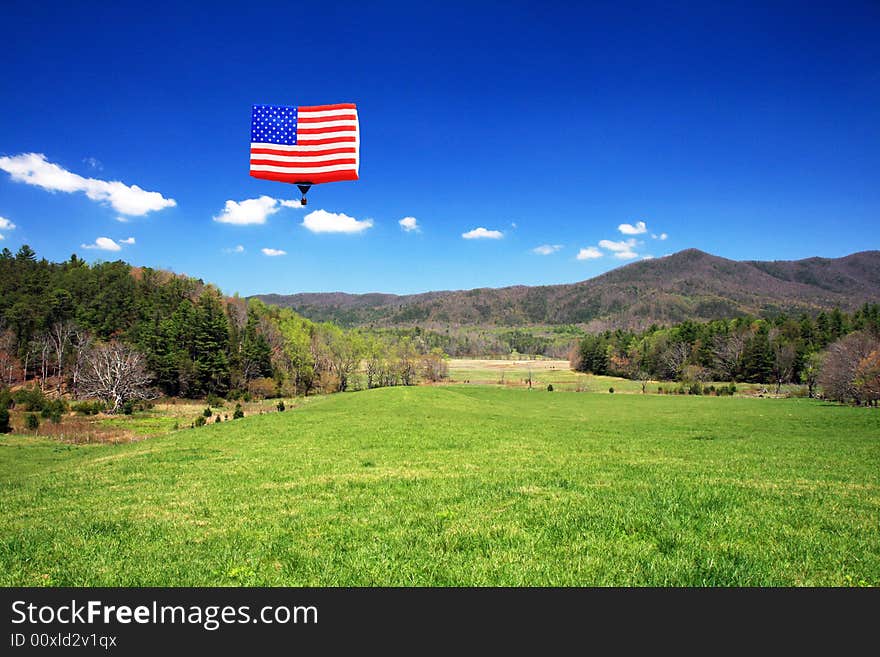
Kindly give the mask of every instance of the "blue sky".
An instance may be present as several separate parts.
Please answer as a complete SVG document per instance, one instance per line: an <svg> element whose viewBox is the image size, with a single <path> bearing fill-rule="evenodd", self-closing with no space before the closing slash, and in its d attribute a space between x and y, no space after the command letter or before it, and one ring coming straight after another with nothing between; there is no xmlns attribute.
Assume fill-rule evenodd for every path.
<svg viewBox="0 0 880 657"><path fill-rule="evenodd" d="M873 1L816 8L803 3L480 3L444 3L432 9L416 3L217 3L209 9L180 8L187 3L5 3L0 7L0 31L5 53L0 91L0 244L14 249L27 242L46 258L116 259L183 272L216 283L227 293L320 291L399 292L577 281L641 258L694 247L733 259L790 259L880 249L880 5ZM361 127L360 181L315 186L307 208L284 207L279 201L299 198L295 187L248 176L250 106L255 103L304 105L357 102ZM226 209L248 225L219 222ZM418 229L406 231L398 222L413 216ZM351 232L312 232L316 224ZM489 237L462 238L479 227Z"/></svg>

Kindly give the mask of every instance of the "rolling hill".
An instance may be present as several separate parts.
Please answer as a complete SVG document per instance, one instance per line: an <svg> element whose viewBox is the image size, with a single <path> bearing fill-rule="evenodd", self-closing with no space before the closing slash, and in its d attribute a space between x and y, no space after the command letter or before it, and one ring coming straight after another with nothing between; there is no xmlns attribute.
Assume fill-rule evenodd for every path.
<svg viewBox="0 0 880 657"><path fill-rule="evenodd" d="M865 251L834 259L816 257L794 261L734 261L693 249L688 249L662 258L637 262L578 283L543 286L520 286L432 292L411 295L326 293L274 294L257 295L263 302L291 308L315 321L334 321L347 326L396 326L485 325L510 326L560 324L584 324L591 328L641 328L654 323L675 323L686 319L707 320L745 315L770 316L782 313L816 312L835 308L852 310L867 302L880 302L880 251Z"/></svg>

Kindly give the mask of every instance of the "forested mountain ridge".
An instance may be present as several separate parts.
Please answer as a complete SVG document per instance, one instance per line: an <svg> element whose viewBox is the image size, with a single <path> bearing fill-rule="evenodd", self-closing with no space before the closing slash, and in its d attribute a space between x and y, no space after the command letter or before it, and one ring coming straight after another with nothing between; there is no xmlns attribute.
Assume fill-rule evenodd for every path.
<svg viewBox="0 0 880 657"><path fill-rule="evenodd" d="M687 320L706 321L746 315L757 316L810 313L836 308L851 311L868 302L880 302L880 251L865 251L834 259L816 257L794 261L734 261L693 249L689 249L665 257L633 263L587 280L570 284L528 287L524 286L436 292L401 296L389 294L302 293L289 295L267 294L255 296L266 303L293 309L315 321L331 321L350 326L404 326L477 325L516 326L550 324L584 324L591 330L622 328L637 329L654 324L672 324Z"/></svg>

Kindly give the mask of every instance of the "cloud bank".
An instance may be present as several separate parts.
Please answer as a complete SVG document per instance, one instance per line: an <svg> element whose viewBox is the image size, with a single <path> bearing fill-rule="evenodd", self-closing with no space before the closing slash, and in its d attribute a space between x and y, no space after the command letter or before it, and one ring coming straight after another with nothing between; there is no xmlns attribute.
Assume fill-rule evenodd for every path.
<svg viewBox="0 0 880 657"><path fill-rule="evenodd" d="M304 217L302 224L305 228L314 233L336 233L353 234L360 233L373 226L373 221L370 219L358 220L342 213L331 213L322 209L311 212Z"/></svg>
<svg viewBox="0 0 880 657"><path fill-rule="evenodd" d="M489 230L483 227L478 227L462 234L462 238L467 239L501 239L503 236L503 232L496 230Z"/></svg>
<svg viewBox="0 0 880 657"><path fill-rule="evenodd" d="M40 153L24 153L19 155L0 157L0 170L8 172L13 180L40 187L48 191L69 193L82 192L91 200L108 204L118 213L131 216L141 216L153 211L176 206L176 201L157 192L147 191L136 185L127 185L119 181L109 181L83 177L47 160L46 156Z"/></svg>

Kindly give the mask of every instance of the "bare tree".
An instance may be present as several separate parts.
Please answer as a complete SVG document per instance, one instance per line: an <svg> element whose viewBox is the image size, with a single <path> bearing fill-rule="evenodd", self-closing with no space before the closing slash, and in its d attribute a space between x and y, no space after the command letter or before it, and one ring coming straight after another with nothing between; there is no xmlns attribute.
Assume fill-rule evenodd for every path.
<svg viewBox="0 0 880 657"><path fill-rule="evenodd" d="M666 377L671 380L678 379L689 356L689 348L687 344L683 342L674 342L664 351L661 357L661 361Z"/></svg>
<svg viewBox="0 0 880 657"><path fill-rule="evenodd" d="M18 360L16 357L16 337L12 330L7 329L0 333L0 378L8 387L13 384L15 377L15 371L18 366Z"/></svg>
<svg viewBox="0 0 880 657"><path fill-rule="evenodd" d="M810 398L814 398L816 387L822 367L823 357L821 353L816 352L809 355L805 361L800 375L802 382L808 386L808 393Z"/></svg>
<svg viewBox="0 0 880 657"><path fill-rule="evenodd" d="M856 368L855 375L855 385L860 394L861 399L867 404L872 404L876 406L880 398L880 348L874 350L867 356L860 360Z"/></svg>
<svg viewBox="0 0 880 657"><path fill-rule="evenodd" d="M48 340L55 353L56 365L56 374L58 378L58 393L61 394L63 381L63 369L65 353L76 331L75 325L69 321L60 321L53 324L48 333Z"/></svg>
<svg viewBox="0 0 880 657"><path fill-rule="evenodd" d="M153 377L147 370L144 356L130 346L114 341L109 343L97 345L91 349L80 377L83 395L88 398L98 398L110 405L110 413L117 413L126 402L154 398L156 393L149 387Z"/></svg>
<svg viewBox="0 0 880 657"><path fill-rule="evenodd" d="M798 357L796 348L793 344L786 342L775 342L773 350L774 354L773 367L773 373L776 384L776 395L780 394L782 384L790 381L794 373Z"/></svg>
<svg viewBox="0 0 880 657"><path fill-rule="evenodd" d="M745 347L745 339L742 333L734 332L725 335L721 334L715 336L713 342L713 351L715 366L724 377L729 380L734 380L739 370Z"/></svg>
<svg viewBox="0 0 880 657"><path fill-rule="evenodd" d="M79 394L79 388L80 376L87 359L90 350L93 343L93 337L89 332L73 324L74 328L71 338L71 344L73 351L72 389L73 395L76 398Z"/></svg>
<svg viewBox="0 0 880 657"><path fill-rule="evenodd" d="M880 341L865 331L857 331L838 340L829 346L822 368L819 380L825 396L834 400L843 402L854 401L857 405L863 401L863 390L857 384L858 369L861 362L869 357L873 351L880 349Z"/></svg>
<svg viewBox="0 0 880 657"><path fill-rule="evenodd" d="M49 374L53 345L48 333L42 336L39 340L38 345L41 361L41 376L40 385L41 391L45 391L45 384Z"/></svg>

